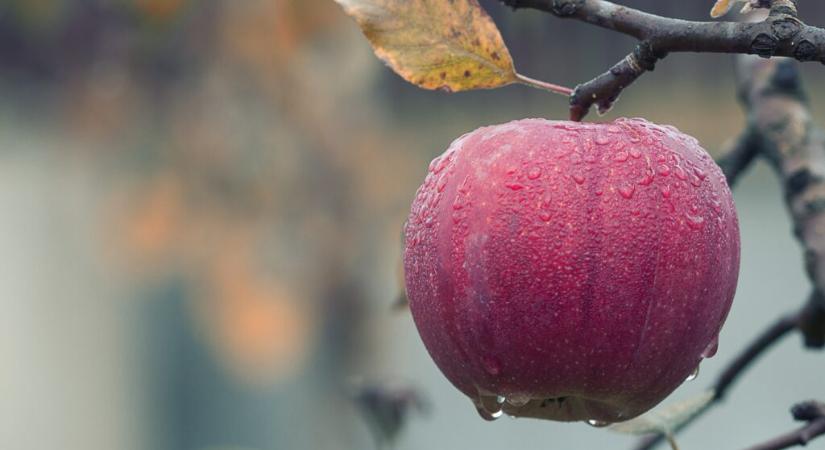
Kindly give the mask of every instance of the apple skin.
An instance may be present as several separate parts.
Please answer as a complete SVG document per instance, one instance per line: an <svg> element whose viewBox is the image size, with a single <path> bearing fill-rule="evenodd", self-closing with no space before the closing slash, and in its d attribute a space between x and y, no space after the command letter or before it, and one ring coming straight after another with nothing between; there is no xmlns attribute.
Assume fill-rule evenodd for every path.
<svg viewBox="0 0 825 450"><path fill-rule="evenodd" d="M733 198L721 170L697 141L672 127L656 125L641 119L621 119L608 123L584 123L527 119L473 130L455 141L444 154L435 159L413 203L405 229L404 263L406 290L414 320L427 351L450 382L473 400L483 417L491 419L503 414L602 425L634 418L656 405L696 371L702 359L715 353L719 333L734 297L739 267L739 226Z"/></svg>

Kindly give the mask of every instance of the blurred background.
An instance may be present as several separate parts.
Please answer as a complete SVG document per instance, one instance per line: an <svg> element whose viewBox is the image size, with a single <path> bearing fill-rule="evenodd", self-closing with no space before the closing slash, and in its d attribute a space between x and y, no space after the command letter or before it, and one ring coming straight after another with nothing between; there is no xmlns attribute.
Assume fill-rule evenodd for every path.
<svg viewBox="0 0 825 450"><path fill-rule="evenodd" d="M396 449L623 448L633 440L582 425L503 419L493 423L482 422L471 403L443 378L424 350L407 311L393 307L399 291L400 228L429 161L460 134L483 125L527 117L566 118L566 99L522 87L458 94L422 91L400 80L374 57L365 38L332 0L3 0L0 4L0 370L0 448L86 450L371 449L375 443L362 409L384 393L423 406L411 410ZM760 162L736 189L743 239L741 284L716 357L704 363L698 379L681 387L668 401L697 394L765 323L802 303L809 287L774 176ZM776 347L732 392L728 401L691 427L679 440L685 449L742 447L794 427L787 409L794 401L825 396L822 355L804 351L795 335ZM731 57L720 55L672 55L628 91L606 119L634 115L673 125L698 138L713 153L739 132L743 119L735 98ZM501 28L520 73L573 87L607 69L633 48L627 37L528 11L511 12L494 1L481 1ZM625 1L620 3L682 18L705 19L713 1ZM812 63L804 68L814 114L824 114L825 69ZM801 2L802 17L811 24L825 24L825 3ZM825 448L823 439L809 448Z"/></svg>

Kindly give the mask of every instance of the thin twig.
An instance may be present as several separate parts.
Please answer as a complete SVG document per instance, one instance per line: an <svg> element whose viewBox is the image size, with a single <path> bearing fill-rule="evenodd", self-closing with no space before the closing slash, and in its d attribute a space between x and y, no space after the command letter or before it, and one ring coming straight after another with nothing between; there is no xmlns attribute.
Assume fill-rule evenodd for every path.
<svg viewBox="0 0 825 450"><path fill-rule="evenodd" d="M796 430L777 437L769 441L748 448L747 450L776 450L788 448L801 445L806 445L809 441L818 436L825 434L825 418L821 418L806 425Z"/></svg>
<svg viewBox="0 0 825 450"><path fill-rule="evenodd" d="M754 139L753 133L746 131L733 141L728 150L724 152L721 157L717 159L717 163L720 167L725 175L729 186L733 187L736 182L744 170L748 168L758 154L758 150L757 145Z"/></svg>
<svg viewBox="0 0 825 450"><path fill-rule="evenodd" d="M761 333L732 361L728 365L712 386L715 393L714 398L698 413L680 425L674 432L678 432L704 414L715 404L721 402L729 389L750 366L756 360L769 348L794 329L799 321L800 313L794 313L782 317ZM657 434L643 437L634 448L638 450L647 450L653 448L664 440L665 436Z"/></svg>
<svg viewBox="0 0 825 450"><path fill-rule="evenodd" d="M815 401L810 401L795 405L792 409L792 413L795 419L808 422L806 425L798 429L781 435L764 442L748 448L747 450L778 450L798 446L806 446L812 439L825 434L825 404Z"/></svg>
<svg viewBox="0 0 825 450"><path fill-rule="evenodd" d="M714 401L722 400L730 387L742 374L760 355L783 337L796 328L799 322L800 313L793 313L782 317L765 330L740 353L727 367L718 378L714 385L715 391L715 396Z"/></svg>
<svg viewBox="0 0 825 450"><path fill-rule="evenodd" d="M689 21L659 16L603 0L500 0L513 8L529 8L541 10L562 18L570 18L635 37L640 42L636 50L603 74L577 87L571 97L571 119L579 120L587 114L591 106L596 105L600 111L608 111L622 91L644 73L653 70L656 62L671 52L699 52L745 54L755 54L763 57L786 56L802 61L825 61L825 29L807 25L798 19L794 2L787 0L776 0L771 3L771 15L761 22L752 23L713 21Z"/></svg>

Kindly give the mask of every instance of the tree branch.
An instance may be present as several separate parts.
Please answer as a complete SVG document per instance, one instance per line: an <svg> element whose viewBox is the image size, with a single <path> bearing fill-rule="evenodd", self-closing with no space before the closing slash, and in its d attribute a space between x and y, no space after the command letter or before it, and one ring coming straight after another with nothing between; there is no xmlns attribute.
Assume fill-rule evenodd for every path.
<svg viewBox="0 0 825 450"><path fill-rule="evenodd" d="M816 437L825 434L825 404L815 401L809 401L795 405L791 410L792 414L797 421L807 421L806 425L796 430L776 437L770 440L748 448L747 450L778 450L801 445L804 446Z"/></svg>
<svg viewBox="0 0 825 450"><path fill-rule="evenodd" d="M748 112L748 127L758 145L759 154L766 158L779 177L784 187L786 204L790 213L796 236L804 248L806 269L814 287L801 327L807 346L821 348L825 343L825 298L822 294L825 290L825 133L814 124L809 111L796 64L788 59L766 61L742 57L738 66L740 97Z"/></svg>
<svg viewBox="0 0 825 450"><path fill-rule="evenodd" d="M570 99L571 120L581 120L594 104L601 113L609 110L622 91L644 73L653 70L656 62L671 52L701 52L747 54L755 54L763 57L786 56L802 61L825 61L825 29L806 25L798 19L795 3L789 0L772 0L769 18L756 23L713 21L689 21L659 16L603 0L500 0L513 8L530 8L545 11L561 18L570 18L632 36L640 41L636 50L603 74L577 87Z"/></svg>
<svg viewBox="0 0 825 450"><path fill-rule="evenodd" d="M758 154L757 142L755 142L754 135L750 130L746 130L737 138L716 162L720 167L725 175L728 183L732 188L743 171L748 168Z"/></svg>
<svg viewBox="0 0 825 450"><path fill-rule="evenodd" d="M776 171L784 187L786 203L790 211L796 235L805 249L807 271L814 287L808 301L797 313L781 318L767 329L734 360L716 381L716 396L703 412L722 400L731 385L741 376L751 363L775 342L791 330L800 329L806 345L811 348L822 348L825 344L825 299L822 294L825 290L825 164L825 134L812 124L796 63L788 59L761 60L751 57L740 57L737 70L740 98L748 113L747 129L733 149L720 160L720 164L733 185L738 175L757 156L764 156ZM634 447L639 450L652 448L662 441L662 436L646 436Z"/></svg>

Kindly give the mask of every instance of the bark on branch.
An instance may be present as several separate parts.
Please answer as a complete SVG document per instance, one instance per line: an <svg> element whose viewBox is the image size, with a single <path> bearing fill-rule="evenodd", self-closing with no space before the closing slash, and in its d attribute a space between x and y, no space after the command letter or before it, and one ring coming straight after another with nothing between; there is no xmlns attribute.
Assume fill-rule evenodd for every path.
<svg viewBox="0 0 825 450"><path fill-rule="evenodd" d="M785 192L785 199L794 227L794 233L804 248L806 271L813 284L813 290L801 320L800 326L807 346L821 348L825 345L825 276L825 133L813 123L795 61L787 59L762 60L742 57L737 65L741 99L748 113L748 132L752 133L758 155L765 157L780 178Z"/></svg>
<svg viewBox="0 0 825 450"><path fill-rule="evenodd" d="M570 99L571 120L581 120L594 104L601 113L609 110L622 91L644 73L654 69L656 62L671 52L698 52L754 54L767 58L773 56L786 56L802 61L819 61L825 63L825 29L807 25L798 19L795 2L790 0L773 0L770 4L770 15L763 21L752 23L713 21L689 21L659 16L603 0L500 0L513 8L531 8L548 12L558 17L574 19L632 36L640 41L635 50L605 73L577 87Z"/></svg>

